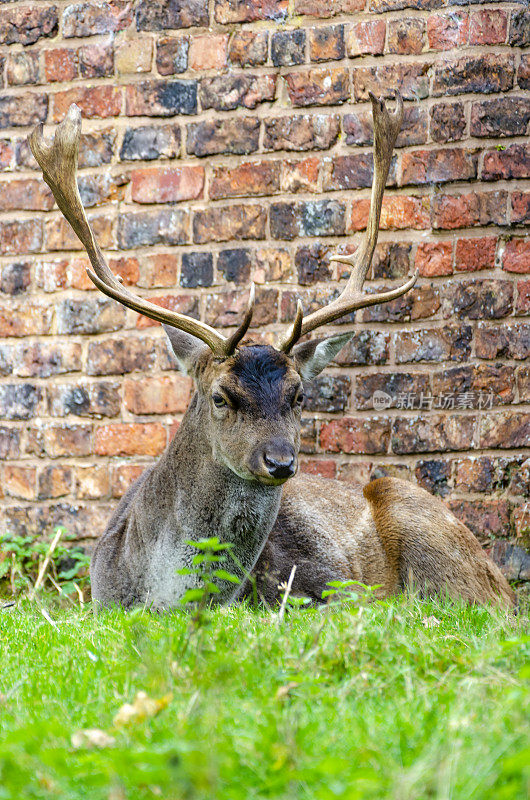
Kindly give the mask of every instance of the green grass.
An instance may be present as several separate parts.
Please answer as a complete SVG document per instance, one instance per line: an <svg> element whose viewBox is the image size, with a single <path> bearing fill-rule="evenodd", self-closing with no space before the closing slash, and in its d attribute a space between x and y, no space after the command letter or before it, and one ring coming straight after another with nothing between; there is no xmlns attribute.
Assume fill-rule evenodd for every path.
<svg viewBox="0 0 530 800"><path fill-rule="evenodd" d="M340 607L290 612L281 625L275 613L238 607L213 612L210 625L189 636L190 616L180 613L155 616L138 610L129 614L47 608L56 627L44 617L38 604L22 600L13 609L0 611L0 798L49 798L122 800L126 798L233 800L259 798L363 798L407 800L454 798L520 799L528 796L530 755L529 718L530 640L526 613L517 618L486 609L427 602L408 597L357 608ZM170 692L174 697L158 714L117 729L112 720L124 702L132 702L139 690L156 699ZM70 740L75 731L97 727L113 737L113 747L75 749ZM428 628L421 621L433 615L441 624Z"/></svg>

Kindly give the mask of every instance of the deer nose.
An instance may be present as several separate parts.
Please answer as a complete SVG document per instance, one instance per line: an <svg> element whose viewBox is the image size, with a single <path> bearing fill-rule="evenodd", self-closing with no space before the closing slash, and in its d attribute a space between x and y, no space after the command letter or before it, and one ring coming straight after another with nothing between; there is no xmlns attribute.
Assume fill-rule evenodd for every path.
<svg viewBox="0 0 530 800"><path fill-rule="evenodd" d="M274 456L264 453L264 462L271 477L278 479L285 479L291 477L296 472L295 460L295 456L293 453L283 456L274 455Z"/></svg>

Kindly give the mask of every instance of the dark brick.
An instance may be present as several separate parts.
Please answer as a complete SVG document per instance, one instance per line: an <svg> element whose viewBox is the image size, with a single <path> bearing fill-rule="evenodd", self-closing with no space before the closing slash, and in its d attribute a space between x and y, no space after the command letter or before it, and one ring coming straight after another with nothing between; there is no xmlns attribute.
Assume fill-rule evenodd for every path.
<svg viewBox="0 0 530 800"><path fill-rule="evenodd" d="M250 250L238 248L236 249L223 250L219 254L217 262L217 269L223 276L226 281L244 284L248 284L252 260Z"/></svg>
<svg viewBox="0 0 530 800"><path fill-rule="evenodd" d="M28 419L36 415L39 405L43 398L43 390L39 387L27 383L23 384L4 384L0 385L0 418L10 420L15 420Z"/></svg>
<svg viewBox="0 0 530 800"><path fill-rule="evenodd" d="M201 104L203 109L213 108L218 111L226 111L241 107L253 109L260 103L274 100L276 88L276 77L272 75L255 76L249 75L234 75L229 73L210 78L203 78L200 85L200 94Z"/></svg>
<svg viewBox="0 0 530 800"><path fill-rule="evenodd" d="M484 93L494 93L509 90L513 85L515 60L513 55L489 53L485 55L475 55L463 56L453 60L445 58L434 65L433 96L452 95L471 92Z"/></svg>
<svg viewBox="0 0 530 800"><path fill-rule="evenodd" d="M530 192L513 192L511 200L512 211L511 220L513 224L520 223L526 224L526 223L530 222Z"/></svg>
<svg viewBox="0 0 530 800"><path fill-rule="evenodd" d="M500 327L491 327L483 323L478 326L476 333L476 341L475 345L477 357L487 359L504 359L511 358L519 360L523 360L530 357L530 325L524 324L504 324Z"/></svg>
<svg viewBox="0 0 530 800"><path fill-rule="evenodd" d="M191 80L175 80L171 81L145 81L126 86L126 116L145 116L166 117L181 114L197 114L197 81Z"/></svg>
<svg viewBox="0 0 530 800"><path fill-rule="evenodd" d="M45 378L55 375L82 370L82 348L79 342L43 342L22 343L16 347L15 354L14 374L20 377L34 377Z"/></svg>
<svg viewBox="0 0 530 800"><path fill-rule="evenodd" d="M303 151L314 149L322 150L331 147L337 140L340 129L338 117L333 115L299 115L265 119L264 149L271 150Z"/></svg>
<svg viewBox="0 0 530 800"><path fill-rule="evenodd" d="M477 424L475 417L470 415L444 413L444 414L429 413L423 416L399 417L395 418L392 431L392 451L397 454L432 452L443 452L449 450L463 450L474 449L475 436Z"/></svg>
<svg viewBox="0 0 530 800"><path fill-rule="evenodd" d="M327 375L317 377L317 378L305 385L304 390L305 399L304 404L305 411L331 413L342 412L347 409L349 396L351 387L351 379L345 376Z"/></svg>
<svg viewBox="0 0 530 800"><path fill-rule="evenodd" d="M505 411L501 412L490 412L482 414L480 433L480 448L518 448L527 447L530 439L530 413Z"/></svg>
<svg viewBox="0 0 530 800"><path fill-rule="evenodd" d="M51 5L40 8L29 6L0 9L0 44L4 45L19 44L26 46L34 43L43 37L52 37L56 35L58 28L58 20L57 7Z"/></svg>
<svg viewBox="0 0 530 800"><path fill-rule="evenodd" d="M446 325L441 328L401 331L394 336L395 344L395 353L396 363L454 361L465 361L469 359L471 351L472 328L467 325Z"/></svg>
<svg viewBox="0 0 530 800"><path fill-rule="evenodd" d="M167 75L178 74L186 71L188 66L189 38L181 36L177 38L170 37L159 39L156 46L156 63L158 71L162 75Z"/></svg>
<svg viewBox="0 0 530 800"><path fill-rule="evenodd" d="M260 121L251 117L239 118L211 120L191 124L187 126L187 153L202 157L219 153L246 154L257 151L259 144Z"/></svg>
<svg viewBox="0 0 530 800"><path fill-rule="evenodd" d="M525 135L530 119L530 98L511 96L473 103L471 113L471 135L479 137L491 137Z"/></svg>
<svg viewBox="0 0 530 800"><path fill-rule="evenodd" d="M215 327L221 327L239 325L244 316L248 303L248 290L236 289L206 296L206 322ZM278 304L278 290L258 287L256 294L256 301L251 331L253 327L258 330L262 326L276 321Z"/></svg>
<svg viewBox="0 0 530 800"><path fill-rule="evenodd" d="M393 279L405 277L409 272L411 264L411 256L412 248L411 244L403 243L380 243L376 247L372 261L371 277L374 279Z"/></svg>
<svg viewBox="0 0 530 800"><path fill-rule="evenodd" d="M137 213L125 213L119 216L118 237L119 246L124 249L161 244L173 245L187 243L189 239L188 226L188 212L178 209L164 209Z"/></svg>
<svg viewBox="0 0 530 800"><path fill-rule="evenodd" d="M158 31L159 30L185 28L195 26L208 26L208 0L158 0L154 2L150 0L140 0L136 8L136 25L138 30Z"/></svg>
<svg viewBox="0 0 530 800"><path fill-rule="evenodd" d="M466 524L482 544L486 544L493 538L500 536L508 536L510 531L510 504L505 499L465 500L452 500L447 503L455 515Z"/></svg>
<svg viewBox="0 0 530 800"><path fill-rule="evenodd" d="M495 405L511 403L514 397L515 376L513 366L504 364L480 364L476 366L459 366L437 372L432 375L433 394L437 396L451 394L472 393L470 400L472 407L480 407L480 395L483 399L482 406L486 401L486 397L491 394Z"/></svg>
<svg viewBox="0 0 530 800"><path fill-rule="evenodd" d="M61 384L50 387L48 391L48 409L51 416L59 417L66 416L70 414L83 417L113 417L119 414L121 404L120 385L116 382L85 382L72 384Z"/></svg>
<svg viewBox="0 0 530 800"><path fill-rule="evenodd" d="M323 187L324 191L363 188L371 186L373 177L373 155L369 153L358 154L342 156L336 156L332 159L327 159L324 162L323 181Z"/></svg>
<svg viewBox="0 0 530 800"><path fill-rule="evenodd" d="M345 208L344 203L333 200L322 200L320 201L308 201L296 204L276 203L271 206L270 211L271 234L273 238L284 239L293 239L300 235L309 236L343 235L345 231Z"/></svg>
<svg viewBox="0 0 530 800"><path fill-rule="evenodd" d="M512 281L496 280L473 280L471 281L448 281L444 287L443 294L442 311L445 318L449 318L455 315L459 318L478 319L498 319L512 314L514 294Z"/></svg>
<svg viewBox="0 0 530 800"><path fill-rule="evenodd" d="M23 95L0 97L0 129L5 128L23 126L31 126L46 121L48 110L48 99L47 95L40 95L32 93L27 93Z"/></svg>
<svg viewBox="0 0 530 800"><path fill-rule="evenodd" d="M442 183L460 180L471 180L477 177L477 156L471 152L458 148L445 148L437 150L424 150L405 152L401 158L402 170L401 185Z"/></svg>
<svg viewBox="0 0 530 800"><path fill-rule="evenodd" d="M461 140L464 136L466 127L466 123L463 103L457 102L455 103L439 103L431 107L430 112L430 131L432 139L437 142L448 142Z"/></svg>
<svg viewBox="0 0 530 800"><path fill-rule="evenodd" d="M416 373L401 373L374 373L366 375L357 375L354 395L355 407L360 410L367 410L375 408L376 411L380 410L374 403L374 393L383 392L391 398L388 407L400 407L400 395L411 394L417 397L424 396L431 396L430 382L429 375Z"/></svg>
<svg viewBox="0 0 530 800"><path fill-rule="evenodd" d="M297 271L299 285L308 285L315 282L329 280L331 276L329 264L329 248L319 244L311 244L297 249L295 257L295 264Z"/></svg>
<svg viewBox="0 0 530 800"><path fill-rule="evenodd" d="M494 561L500 568L502 572L508 581L526 581L530 580L530 555L525 548L502 541L498 540L493 543L491 556Z"/></svg>
<svg viewBox="0 0 530 800"><path fill-rule="evenodd" d="M78 53L79 67L81 78L92 78L109 77L113 75L114 71L114 54L112 46L98 45L90 45L79 48Z"/></svg>
<svg viewBox="0 0 530 800"><path fill-rule="evenodd" d="M522 47L530 45L530 11L523 8L522 9L513 11L512 14L509 33L509 44L512 46Z"/></svg>
<svg viewBox="0 0 530 800"><path fill-rule="evenodd" d="M17 295L26 291L30 285L31 279L31 264L24 262L13 262L0 267L0 291L6 294L13 295Z"/></svg>
<svg viewBox="0 0 530 800"><path fill-rule="evenodd" d="M526 178L530 177L530 145L524 144L513 144L502 150L490 150L485 152L482 173L482 180L497 180L517 178Z"/></svg>
<svg viewBox="0 0 530 800"><path fill-rule="evenodd" d="M349 75L347 69L340 67L328 68L320 67L304 72L289 73L284 76L286 82L290 100L293 106L332 105L346 102L350 98Z"/></svg>
<svg viewBox="0 0 530 800"><path fill-rule="evenodd" d="M62 334L93 334L116 330L123 326L125 319L125 307L112 300L98 298L87 300L66 299L59 302L56 307L57 333Z"/></svg>
<svg viewBox="0 0 530 800"><path fill-rule="evenodd" d="M309 46L310 48L310 60L315 62L337 60L342 60L345 55L344 25L337 25L321 28L314 28L310 30Z"/></svg>
<svg viewBox="0 0 530 800"><path fill-rule="evenodd" d="M291 31L280 31L272 35L271 40L271 55L272 61L275 66L290 66L304 63L305 59L305 49L306 35L304 29L296 29Z"/></svg>
<svg viewBox="0 0 530 800"><path fill-rule="evenodd" d="M451 491L450 487L451 475L451 462L439 460L422 460L417 462L415 470L415 474L418 484L432 494L444 497Z"/></svg>
<svg viewBox="0 0 530 800"><path fill-rule="evenodd" d="M144 336L140 337L129 336L125 338L107 338L103 341L93 341L88 343L87 362L86 370L88 375L104 375L129 373L137 370L144 371L149 370L155 363L155 350L154 341Z"/></svg>
<svg viewBox="0 0 530 800"><path fill-rule="evenodd" d="M440 307L439 291L436 287L425 285L413 289L404 296L381 305L375 305L362 310L362 322L370 322L407 321L432 317ZM383 286L376 289L370 289L370 291L381 291Z"/></svg>
<svg viewBox="0 0 530 800"><path fill-rule="evenodd" d="M135 128L126 128L120 153L121 161L144 160L154 160L160 158L173 158L179 155L181 138L180 128L176 125L165 125L161 126L143 126Z"/></svg>
<svg viewBox="0 0 530 800"><path fill-rule="evenodd" d="M260 32L256 31L236 30L233 34L229 46L229 61L242 67L262 65L267 61L268 43L268 32L264 31Z"/></svg>
<svg viewBox="0 0 530 800"><path fill-rule="evenodd" d="M183 254L180 278L180 285L186 288L195 288L201 286L211 286L213 281L213 258L211 253L197 252Z"/></svg>
<svg viewBox="0 0 530 800"><path fill-rule="evenodd" d="M389 357L390 334L371 330L352 333L352 337L336 357L336 362L342 366L376 365L388 363Z"/></svg>

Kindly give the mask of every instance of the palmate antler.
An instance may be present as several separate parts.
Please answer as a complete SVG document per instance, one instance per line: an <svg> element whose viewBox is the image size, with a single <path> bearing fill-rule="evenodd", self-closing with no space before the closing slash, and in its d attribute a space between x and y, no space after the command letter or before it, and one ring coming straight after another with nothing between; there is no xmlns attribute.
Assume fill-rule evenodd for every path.
<svg viewBox="0 0 530 800"><path fill-rule="evenodd" d="M206 324L176 312L165 309L133 293L122 285L111 271L95 239L82 204L77 185L78 152L81 129L81 115L78 107L73 103L62 123L57 126L53 140L49 142L43 138L43 125L37 126L29 137L30 148L38 163L59 207L87 251L92 267L87 269L88 276L102 292L126 306L148 317L191 334L206 343L217 358L226 358L233 353L249 328L253 314L255 291L252 283L247 311L241 324L231 336L226 338ZM416 283L417 273L403 285L390 291L369 295L363 293L362 289L373 255L377 240L383 196L395 142L401 126L403 110L402 99L398 93L396 110L391 115L383 102L370 93L374 124L374 175L368 224L363 238L354 256L335 255L332 259L352 266L352 272L344 290L339 297L328 305L305 317L299 301L294 324L280 342L279 349L288 353L300 337L326 324L334 321L360 308L389 301L406 293Z"/></svg>
<svg viewBox="0 0 530 800"><path fill-rule="evenodd" d="M68 221L86 250L93 269L88 268L87 273L92 281L102 292L126 306L148 317L196 336L208 345L216 357L225 358L233 353L250 325L254 303L254 285L251 286L248 308L242 323L233 335L226 338L206 324L176 312L165 309L133 293L123 286L111 271L95 239L79 195L76 176L78 161L78 152L81 129L81 116L79 108L73 103L62 123L57 126L53 140L49 142L44 139L41 125L37 126L29 136L29 146L42 171L44 179L49 186L61 211Z"/></svg>
<svg viewBox="0 0 530 800"><path fill-rule="evenodd" d="M332 256L331 260L351 265L352 270L346 286L340 296L326 306L305 317L299 300L295 320L291 328L280 341L278 348L288 353L300 337L326 324L334 321L361 308L389 301L406 293L415 283L418 276L417 272L402 286L382 293L369 295L362 292L362 288L371 263L378 237L382 201L395 143L401 127L403 115L403 102L401 96L397 94L395 112L389 113L384 102L370 93L374 127L374 174L368 223L363 237L354 255L349 256L339 255Z"/></svg>

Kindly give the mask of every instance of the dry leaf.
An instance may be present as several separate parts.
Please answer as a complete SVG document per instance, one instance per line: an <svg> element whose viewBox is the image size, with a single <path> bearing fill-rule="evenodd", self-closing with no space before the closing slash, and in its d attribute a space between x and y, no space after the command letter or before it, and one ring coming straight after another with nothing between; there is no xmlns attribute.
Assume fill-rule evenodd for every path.
<svg viewBox="0 0 530 800"><path fill-rule="evenodd" d="M119 710L115 716L113 721L115 726L119 727L127 725L132 722L140 721L148 717L152 717L167 706L174 696L169 693L158 699L150 698L144 691L138 692L133 703L125 703Z"/></svg>
<svg viewBox="0 0 530 800"><path fill-rule="evenodd" d="M440 621L434 616L430 616L422 619L422 624L423 624L425 628L432 628L436 627L440 625Z"/></svg>
<svg viewBox="0 0 530 800"><path fill-rule="evenodd" d="M71 740L72 746L76 749L86 749L112 747L115 743L115 739L104 731L97 729L85 729L76 732L72 735Z"/></svg>
<svg viewBox="0 0 530 800"><path fill-rule="evenodd" d="M289 682L289 683L278 688L276 692L275 697L277 700L282 699L286 697L290 694L291 690L297 687L300 684L296 682Z"/></svg>

